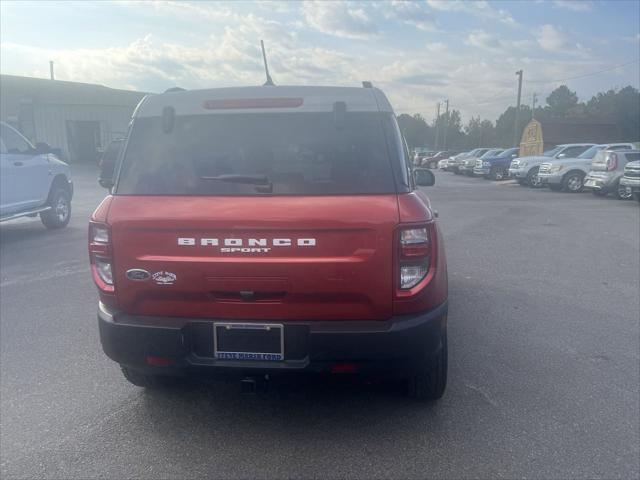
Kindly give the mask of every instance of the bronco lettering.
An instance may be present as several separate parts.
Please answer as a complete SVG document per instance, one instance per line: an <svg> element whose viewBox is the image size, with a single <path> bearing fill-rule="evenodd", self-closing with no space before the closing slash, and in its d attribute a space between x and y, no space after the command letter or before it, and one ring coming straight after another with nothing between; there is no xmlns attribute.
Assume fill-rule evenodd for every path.
<svg viewBox="0 0 640 480"><path fill-rule="evenodd" d="M227 238L223 239L213 238L200 238L198 242L196 238L190 237L181 237L177 239L178 246L194 246L199 243L200 246L218 246L222 244L226 247L241 247L232 250L235 251L269 251L271 248L253 248L249 250L245 247L265 247L268 245L278 247L296 246L301 247L307 247L316 246L316 238L301 238L297 239L285 238L277 238L269 240L264 238L250 238L246 240L238 238ZM220 251L228 251L233 249L224 248Z"/></svg>

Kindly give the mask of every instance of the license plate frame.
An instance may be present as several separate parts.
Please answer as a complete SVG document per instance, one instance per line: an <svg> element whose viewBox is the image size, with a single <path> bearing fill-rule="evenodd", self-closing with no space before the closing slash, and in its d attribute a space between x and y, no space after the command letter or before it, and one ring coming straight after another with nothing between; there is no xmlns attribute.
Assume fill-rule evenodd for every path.
<svg viewBox="0 0 640 480"><path fill-rule="evenodd" d="M214 322L213 326L214 358L218 360L247 362L247 361L271 363L284 361L284 324L264 323L228 322ZM259 340L260 335L264 334L263 338L272 345L268 348L261 348L264 350L271 350L265 352L234 348L231 350L224 348L220 349L220 344L225 342L224 336L235 335L235 339L231 338L227 338L226 343L242 343L243 341L252 340L247 336L254 336L253 340ZM273 336L273 331L277 331L279 335L279 342L275 343ZM242 337L242 331L246 334L244 340Z"/></svg>

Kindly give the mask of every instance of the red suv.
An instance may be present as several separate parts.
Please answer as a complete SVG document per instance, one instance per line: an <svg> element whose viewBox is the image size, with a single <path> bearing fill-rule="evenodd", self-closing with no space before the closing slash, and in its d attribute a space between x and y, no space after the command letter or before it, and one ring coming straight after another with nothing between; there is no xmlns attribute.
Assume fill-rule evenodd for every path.
<svg viewBox="0 0 640 480"><path fill-rule="evenodd" d="M120 364L125 377L136 386L155 387L187 374L237 373L247 379L287 371L397 375L407 379L408 391L417 398L436 399L444 393L447 369L447 272L442 238L427 197L416 185L432 185L435 179L429 170L410 170L408 152L389 102L380 90L372 88L297 87L266 86L174 92L146 97L138 106L117 163L114 184L109 195L92 214L89 230L89 249L93 278L99 290L98 321L104 353Z"/></svg>

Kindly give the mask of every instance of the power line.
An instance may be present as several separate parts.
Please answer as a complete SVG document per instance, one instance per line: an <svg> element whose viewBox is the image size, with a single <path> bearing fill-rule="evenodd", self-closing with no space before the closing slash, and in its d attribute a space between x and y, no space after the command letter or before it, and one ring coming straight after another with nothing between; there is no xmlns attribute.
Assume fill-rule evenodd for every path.
<svg viewBox="0 0 640 480"><path fill-rule="evenodd" d="M490 97L486 100L478 101L471 104L460 105L456 105L456 108L466 108L480 105L484 105L498 103L502 103L506 100L511 99L512 101L515 97L514 93L510 95L496 98L494 97ZM396 111L405 112L414 112L418 109L427 109L430 107L426 104L417 104L410 108L399 109L395 109Z"/></svg>
<svg viewBox="0 0 640 480"><path fill-rule="evenodd" d="M552 83L582 78L595 75L613 70L635 63L639 62L640 60L634 60L628 62L610 67L606 69L574 76L561 79L553 80L528 80L529 83L537 83L539 84Z"/></svg>
<svg viewBox="0 0 640 480"><path fill-rule="evenodd" d="M570 80L596 75L620 68L632 64L640 62L640 59L637 59L594 72L591 72L578 75L561 79L551 80L528 80L527 83L542 84L548 84ZM476 101L471 104L456 105L456 109L468 109L482 105L486 105L503 103L507 100L514 100L514 95L507 95L500 97L493 95L484 100ZM414 107L405 109L396 109L397 111L404 112L410 112L418 109L429 108L424 105L415 105ZM548 93L546 88L543 93L539 93L539 97L542 97Z"/></svg>

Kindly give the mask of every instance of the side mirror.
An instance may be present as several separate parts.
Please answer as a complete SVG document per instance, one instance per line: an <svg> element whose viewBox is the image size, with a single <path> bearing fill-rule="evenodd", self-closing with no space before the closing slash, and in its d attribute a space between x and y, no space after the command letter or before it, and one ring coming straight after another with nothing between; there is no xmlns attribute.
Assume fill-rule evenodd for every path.
<svg viewBox="0 0 640 480"><path fill-rule="evenodd" d="M99 185L108 190L109 190L114 186L114 182L113 179L109 178L99 178Z"/></svg>
<svg viewBox="0 0 640 480"><path fill-rule="evenodd" d="M423 168L415 169L413 173L415 182L419 186L433 186L435 183L435 176L431 170Z"/></svg>
<svg viewBox="0 0 640 480"><path fill-rule="evenodd" d="M37 142L35 148L36 153L41 154L47 154L52 153L53 150L50 146L50 145L45 142Z"/></svg>
<svg viewBox="0 0 640 480"><path fill-rule="evenodd" d="M110 189L115 185L114 178L114 174L117 157L113 155L104 155L100 162L100 169L98 181L101 186L106 189Z"/></svg>

